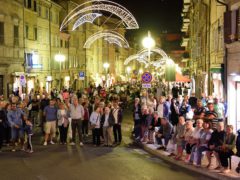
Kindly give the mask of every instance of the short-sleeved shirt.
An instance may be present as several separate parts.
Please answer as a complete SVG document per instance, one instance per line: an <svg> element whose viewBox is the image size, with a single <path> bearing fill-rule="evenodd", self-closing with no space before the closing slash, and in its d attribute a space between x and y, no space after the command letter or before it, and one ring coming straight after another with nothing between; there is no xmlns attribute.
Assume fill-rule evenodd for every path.
<svg viewBox="0 0 240 180"><path fill-rule="evenodd" d="M48 106L47 107L46 106L44 110L46 117L46 121L56 121L57 119L57 108L56 107Z"/></svg>

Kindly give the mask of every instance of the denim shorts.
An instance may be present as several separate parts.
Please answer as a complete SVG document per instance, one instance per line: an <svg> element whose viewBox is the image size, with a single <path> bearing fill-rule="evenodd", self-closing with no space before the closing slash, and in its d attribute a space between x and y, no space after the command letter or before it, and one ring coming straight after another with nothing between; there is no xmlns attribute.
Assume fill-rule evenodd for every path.
<svg viewBox="0 0 240 180"><path fill-rule="evenodd" d="M17 140L19 138L23 138L24 136L24 132L22 128L16 129L18 128L11 128L11 132L12 138L13 140Z"/></svg>

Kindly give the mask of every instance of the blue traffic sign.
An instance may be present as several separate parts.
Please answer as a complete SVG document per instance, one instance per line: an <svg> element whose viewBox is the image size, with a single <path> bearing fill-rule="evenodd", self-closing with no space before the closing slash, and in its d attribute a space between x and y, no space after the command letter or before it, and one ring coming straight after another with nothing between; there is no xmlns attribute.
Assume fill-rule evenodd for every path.
<svg viewBox="0 0 240 180"><path fill-rule="evenodd" d="M142 75L142 81L145 83L150 83L152 81L152 77L151 73L147 72L144 72Z"/></svg>
<svg viewBox="0 0 240 180"><path fill-rule="evenodd" d="M81 78L85 77L85 72L79 72L79 77Z"/></svg>

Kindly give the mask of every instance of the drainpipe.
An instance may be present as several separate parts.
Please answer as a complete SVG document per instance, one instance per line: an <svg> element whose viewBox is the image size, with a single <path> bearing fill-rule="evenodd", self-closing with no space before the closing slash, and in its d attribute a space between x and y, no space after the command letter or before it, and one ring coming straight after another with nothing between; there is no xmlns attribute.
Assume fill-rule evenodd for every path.
<svg viewBox="0 0 240 180"><path fill-rule="evenodd" d="M208 43L209 47L208 58L208 94L212 93L211 92L211 85L210 87L211 83L210 79L211 75L210 69L211 63L210 49L211 45L210 47L211 43L210 45L211 42L210 40L211 32L211 27L210 29L211 25L211 6L212 0L209 0L209 8L208 23Z"/></svg>
<svg viewBox="0 0 240 180"><path fill-rule="evenodd" d="M226 102L227 98L227 85L228 87L227 83L227 79L228 75L227 76L228 72L227 74L228 63L227 59L228 55L228 51L226 47L224 47L224 50L225 52L223 61L224 65L224 80L225 78L224 85L224 98ZM216 2L224 6L225 6L227 12L228 10L229 12L229 8L228 4L225 3L219 0L216 0Z"/></svg>
<svg viewBox="0 0 240 180"><path fill-rule="evenodd" d="M49 62L48 67L49 65L48 69L49 67L49 74L51 74L52 76L51 69L51 64L52 60L51 62L52 54L52 49L51 34L51 22L50 13L51 15L52 2L51 5L49 8L49 48L50 54L49 52L50 59L49 57ZM49 88L49 86L51 83L48 83L48 89L49 93L51 89L50 88L53 88L51 87Z"/></svg>

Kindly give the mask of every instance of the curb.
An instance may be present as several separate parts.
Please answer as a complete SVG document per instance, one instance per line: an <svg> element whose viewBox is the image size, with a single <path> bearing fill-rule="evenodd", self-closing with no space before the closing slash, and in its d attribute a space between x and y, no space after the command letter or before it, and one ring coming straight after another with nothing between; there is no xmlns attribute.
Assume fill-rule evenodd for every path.
<svg viewBox="0 0 240 180"><path fill-rule="evenodd" d="M193 166L187 165L180 161L177 161L166 156L158 152L160 151L156 150L155 150L147 146L146 144L141 144L140 142L139 146L143 148L143 149L149 153L158 157L169 163L179 166L183 168L199 174L201 174L208 177L215 179L222 180L239 180L240 178L239 176L228 176L221 173L212 172L208 170L205 168L197 168Z"/></svg>

